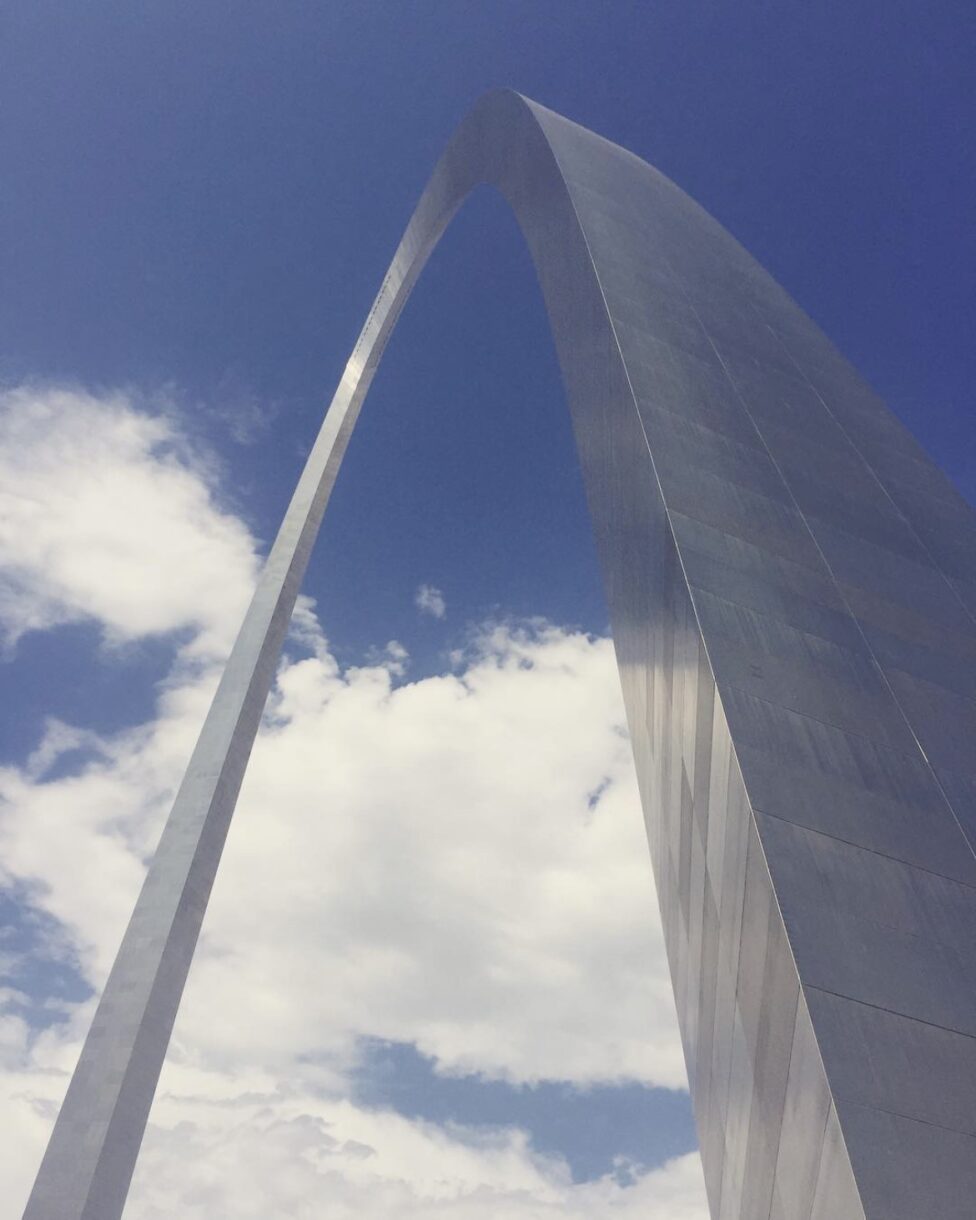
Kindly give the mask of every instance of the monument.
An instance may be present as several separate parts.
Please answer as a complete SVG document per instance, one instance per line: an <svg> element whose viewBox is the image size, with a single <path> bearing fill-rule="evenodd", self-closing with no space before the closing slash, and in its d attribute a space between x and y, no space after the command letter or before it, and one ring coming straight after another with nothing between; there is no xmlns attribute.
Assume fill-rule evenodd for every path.
<svg viewBox="0 0 976 1220"><path fill-rule="evenodd" d="M120 1215L225 836L299 586L346 445L387 339L431 250L472 187L488 182L508 199L531 251L556 340L601 562L657 885L712 1214L715 1220L971 1220L976 1192L976 514L808 318L728 234L680 190L636 156L509 91L485 96L458 129L425 190L364 326L265 567L101 999L25 1213L28 1220L113 1220Z"/></svg>

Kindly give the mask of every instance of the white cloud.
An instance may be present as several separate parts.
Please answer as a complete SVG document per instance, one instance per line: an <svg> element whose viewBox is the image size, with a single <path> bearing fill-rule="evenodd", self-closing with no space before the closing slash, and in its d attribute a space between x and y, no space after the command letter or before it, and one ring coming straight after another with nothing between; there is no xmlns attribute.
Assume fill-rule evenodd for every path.
<svg viewBox="0 0 976 1220"><path fill-rule="evenodd" d="M414 1043L449 1071L479 1072L516 1081L563 1077L581 1082L625 1078L680 1086L684 1080L668 977L656 932L655 903L610 644L552 628L525 632L501 626L480 641L480 650L461 673L394 687L388 668L370 667L339 674L335 665L313 657L283 668L268 725L255 750L209 914L207 937L186 1002L187 1019L210 1012L207 1058L233 1051L262 1059L297 1054L309 1026L340 1057L358 1034ZM246 1029L234 1021L240 1004L251 1010ZM226 1023L213 1015L216 997L222 996Z"/></svg>
<svg viewBox="0 0 976 1220"><path fill-rule="evenodd" d="M446 614L446 603L442 592L434 586L423 584L417 588L414 600L416 606L422 614L427 614L437 619L443 619Z"/></svg>
<svg viewBox="0 0 976 1220"><path fill-rule="evenodd" d="M352 1106L341 1094L362 1036L414 1043L445 1070L511 1080L639 1080L681 1087L684 1072L610 643L542 624L487 627L449 673L398 686L408 658L394 643L372 663L341 672L305 599L296 636L312 655L284 661L244 786L178 1023L127 1217L169 1216L331 1215L505 1217L610 1216L705 1220L696 1158L682 1159L624 1189L611 1179L573 1187L563 1164L537 1158L519 1133L478 1137ZM119 638L190 625L197 632L188 648L204 660L220 653L252 579L254 545L243 524L216 508L207 471L188 460L175 426L136 412L123 400L14 394L6 400L12 434L24 438L17 481L25 530L38 532L42 564L27 544L5 534L0 557L20 582L6 621L9 633L86 614ZM109 738L54 722L25 767L0 770L0 857L4 875L58 920L86 978L101 986L217 675L212 661L175 671L150 722ZM25 1027L13 1003L0 1032L10 1070L0 1097L0 1123L17 1134L0 1153L0 1195L24 1198L91 1010L89 1003L40 1036ZM140 535L165 539L142 574L167 594L162 609L146 606L128 565L141 563L134 537L112 511L123 488ZM73 516L54 481L69 470L72 445L83 447L78 463L102 463L110 476L100 481L88 470L73 483L83 510ZM80 773L46 781L45 767L80 744L88 759ZM71 552L96 558L97 579L70 562Z"/></svg>
<svg viewBox="0 0 976 1220"><path fill-rule="evenodd" d="M232 1075L168 1066L137 1166L125 1220L160 1220L177 1215L192 1220L261 1220L268 1216L345 1220L365 1214L376 1220L498 1220L708 1220L698 1159L693 1153L648 1172L624 1165L634 1184L623 1187L613 1175L574 1186L563 1161L535 1154L523 1130L444 1127L283 1084L271 1074L241 1060ZM11 1065L0 1082L0 1105L9 1135L0 1146L0 1178L7 1198L19 1203L26 1198L50 1122L29 1100L41 1091L53 1098L52 1080L39 1069L56 1058L61 1068L71 1056L50 1038L44 1051L36 1051L30 1068ZM15 1030L11 1043L23 1041Z"/></svg>
<svg viewBox="0 0 976 1220"><path fill-rule="evenodd" d="M162 415L138 411L124 394L98 398L77 390L23 387L0 392L0 631L9 644L26 631L87 619L98 620L111 642L192 627L197 653L225 652L250 594L256 570L253 542L241 521L216 507L202 469L190 462L177 429Z"/></svg>
<svg viewBox="0 0 976 1220"><path fill-rule="evenodd" d="M380 1220L499 1220L596 1220L708 1220L702 1204L701 1170L695 1155L680 1158L622 1188L612 1176L574 1187L563 1164L534 1155L523 1132L515 1130L465 1131L409 1120L388 1111L367 1111L347 1103L259 1097L228 1105L167 1103L159 1107L167 1115L147 1140L128 1215L133 1220L158 1220L178 1214L192 1220L212 1220L213 1181L220 1180L222 1214L238 1220L269 1215L353 1220L365 1214ZM190 1167L185 1175L171 1172L174 1164Z"/></svg>
<svg viewBox="0 0 976 1220"><path fill-rule="evenodd" d="M195 1031L185 1052L218 1064L233 1055L283 1065L317 1048L344 1060L362 1035L415 1043L449 1071L479 1072L515 1081L637 1079L680 1087L684 1079L671 998L610 643L553 628L520 630L501 625L485 636L462 672L394 687L391 663L341 672L329 652L284 664L257 744L215 890L176 1037L181 1048L185 1023ZM0 851L7 873L35 890L37 904L69 928L87 976L97 987L104 976L212 685L212 675L165 690L156 721L103 741L81 774L46 782L14 767L0 771ZM53 760L57 744L76 740L58 724L33 757Z"/></svg>

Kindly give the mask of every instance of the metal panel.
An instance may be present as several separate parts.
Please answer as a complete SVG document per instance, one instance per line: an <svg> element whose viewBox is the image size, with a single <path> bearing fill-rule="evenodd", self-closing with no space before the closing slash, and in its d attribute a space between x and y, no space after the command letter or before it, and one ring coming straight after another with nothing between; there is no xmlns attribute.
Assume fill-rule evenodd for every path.
<svg viewBox="0 0 976 1220"><path fill-rule="evenodd" d="M863 1205L864 1191L861 1180L857 1178L857 1186L835 1105L831 1103L823 1136L818 1178L811 1211L811 1220L835 1220L839 1218L883 1217L887 1220L892 1220L892 1213L888 1211L866 1210Z"/></svg>
<svg viewBox="0 0 976 1220"><path fill-rule="evenodd" d="M882 1111L900 1111L906 1118L976 1136L971 1100L976 1086L976 1038L843 997L811 988L806 992L816 1021L821 1050L835 1084L834 1091L839 1104L851 1102Z"/></svg>
<svg viewBox="0 0 976 1220"><path fill-rule="evenodd" d="M810 1220L819 1176L824 1137L831 1100L814 1031L804 997L800 995L795 1019L775 1172L769 1220Z"/></svg>
<svg viewBox="0 0 976 1220"><path fill-rule="evenodd" d="M706 213L640 159L513 93L485 97L458 130L421 199L347 367L257 590L100 1005L27 1210L33 1220L111 1220L119 1215L241 778L305 565L349 436L389 334L433 246L473 185L490 182L510 201L536 265L565 382L605 584L712 1209L715 1220L963 1220L976 1196L976 663L976 515L802 311Z"/></svg>
<svg viewBox="0 0 976 1220"><path fill-rule="evenodd" d="M943 1220L971 1220L976 1196L976 1138L968 1134L922 1122L879 1109L839 1101L837 1108L867 1218L882 1217L886 1220L917 1220L921 1217ZM825 1210L822 1220L845 1213Z"/></svg>

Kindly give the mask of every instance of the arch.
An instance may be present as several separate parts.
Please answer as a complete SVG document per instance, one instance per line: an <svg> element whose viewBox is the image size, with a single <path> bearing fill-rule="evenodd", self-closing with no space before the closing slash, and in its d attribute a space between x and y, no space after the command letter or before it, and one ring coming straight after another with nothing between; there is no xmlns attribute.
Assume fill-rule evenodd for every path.
<svg viewBox="0 0 976 1220"><path fill-rule="evenodd" d="M452 138L418 204L356 344L263 571L123 939L25 1211L28 1220L109 1220L120 1215L229 823L305 567L350 435L387 340L431 251L472 187L488 182L505 195L526 238L546 303L567 393L605 583L713 1215L717 1218L963 1216L976 1174L976 1021L965 999L976 995L976 962L961 946L976 927L975 817L967 804L974 770L959 733L964 701L976 696L976 563L957 539L976 539L973 512L818 330L738 244L692 200L641 159L513 92L496 92L481 99ZM931 1081L949 1086L962 1063L970 1091L939 1100ZM926 1191L919 1210L903 1202Z"/></svg>

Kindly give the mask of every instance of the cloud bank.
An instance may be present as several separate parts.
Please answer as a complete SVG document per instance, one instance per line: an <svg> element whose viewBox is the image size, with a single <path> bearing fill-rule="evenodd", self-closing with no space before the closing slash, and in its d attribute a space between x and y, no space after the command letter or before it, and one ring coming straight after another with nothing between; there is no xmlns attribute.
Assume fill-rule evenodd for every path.
<svg viewBox="0 0 976 1220"><path fill-rule="evenodd" d="M371 1216L641 1217L651 1220L706 1220L700 1169L694 1155L650 1171L631 1166L596 1182L573 1185L565 1163L536 1154L524 1131L437 1126L353 1103L348 1085L365 1038L413 1043L445 1073L474 1073L515 1083L637 1081L680 1088L685 1081L611 645L546 623L488 623L475 630L453 671L406 683L402 647L359 667L340 669L309 603L304 603L252 757L133 1186L126 1217ZM92 619L112 642L173 632L173 672L160 689L154 718L108 738L52 721L30 762L0 770L0 877L27 912L58 932L36 937L29 959L9 962L15 981L69 969L100 989L254 578L256 546L244 524L220 505L214 477L171 420L144 412L125 398L20 388L0 398L0 518L0 623L9 644L28 631ZM0 1194L24 1200L94 1003L54 1003L41 1024L17 981L1 995L2 1122L13 1135L0 1150ZM81 763L62 765L81 740Z"/></svg>

